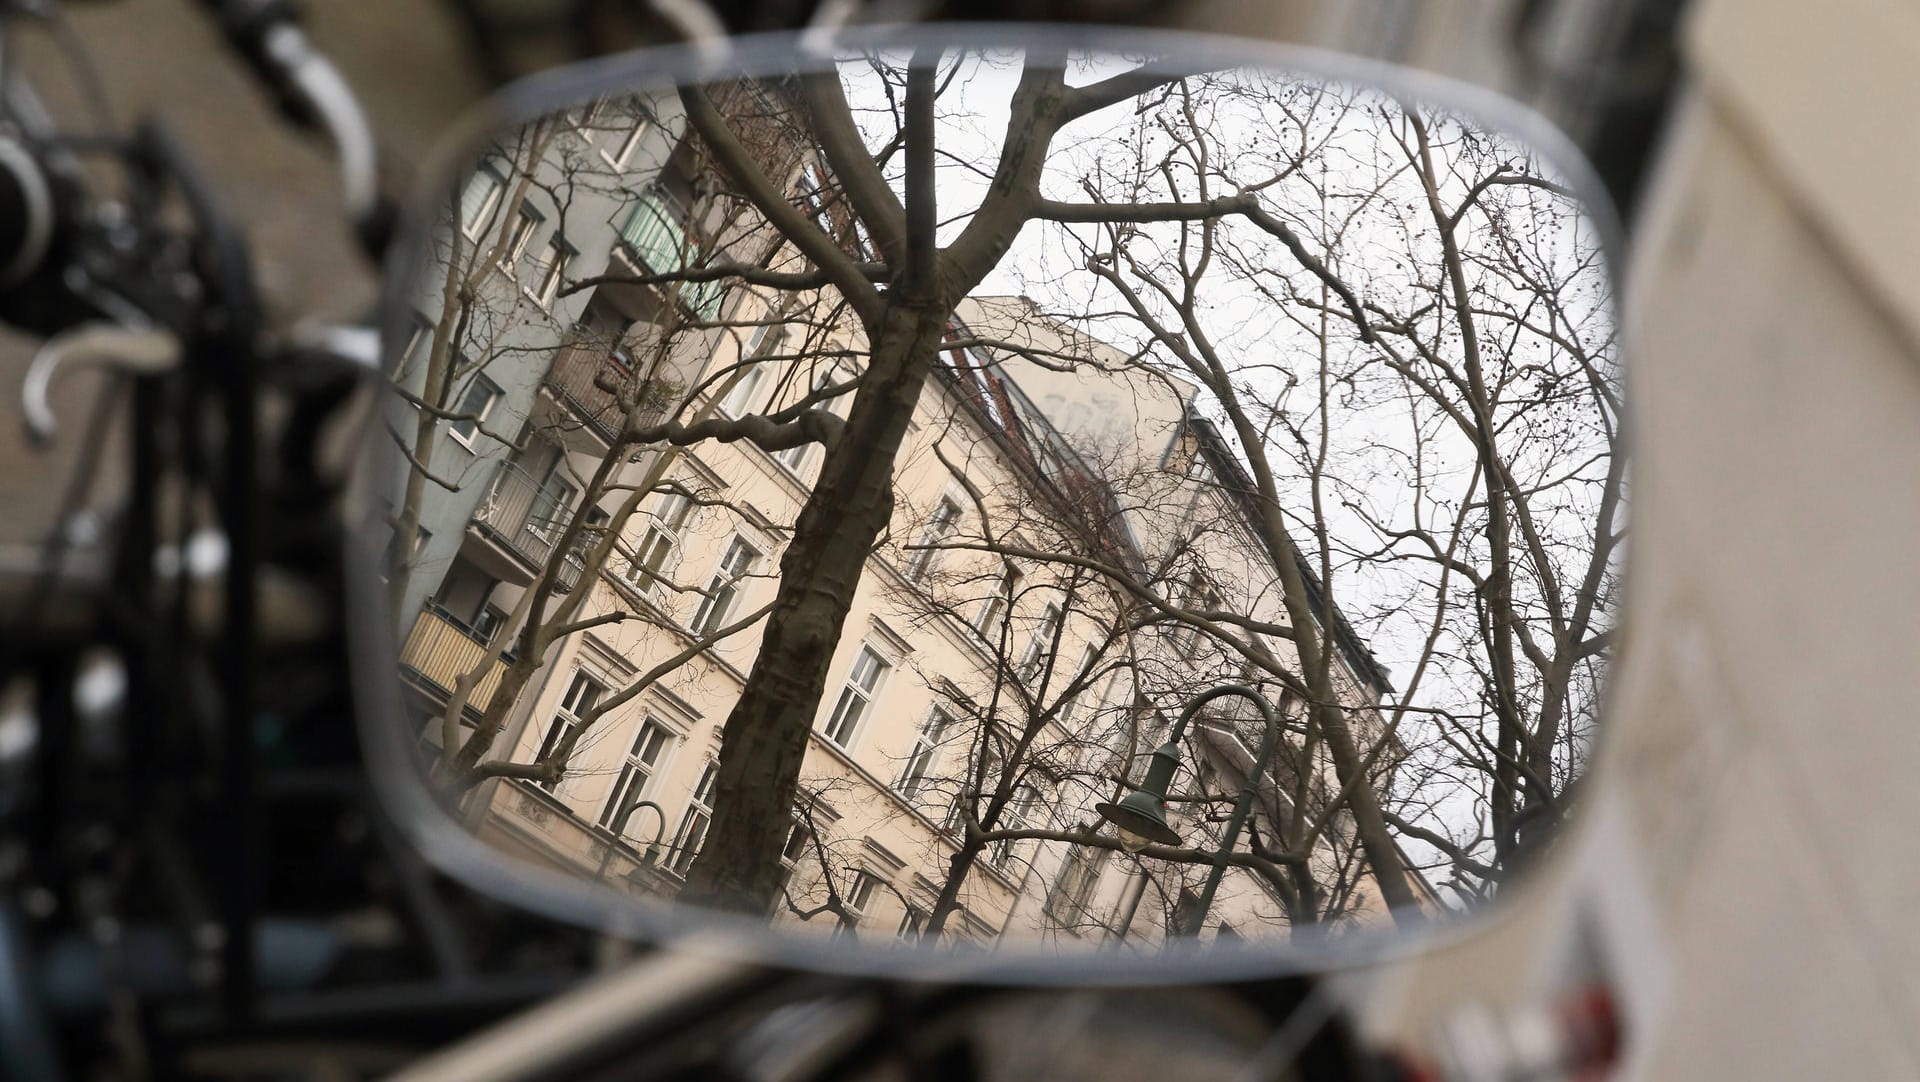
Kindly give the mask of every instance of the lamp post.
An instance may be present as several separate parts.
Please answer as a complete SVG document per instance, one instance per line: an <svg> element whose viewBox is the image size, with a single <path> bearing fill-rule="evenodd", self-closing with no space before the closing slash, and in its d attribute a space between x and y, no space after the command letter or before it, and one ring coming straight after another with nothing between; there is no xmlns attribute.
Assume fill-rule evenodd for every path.
<svg viewBox="0 0 1920 1082"><path fill-rule="evenodd" d="M618 814L610 828L614 837L607 842L596 876L596 881L604 881L618 839L623 836L627 823L633 812L643 807L650 808L656 813L659 823L652 842L642 855L642 867L651 867L662 842L666 826L666 818L662 807L653 801L641 800L628 803Z"/></svg>
<svg viewBox="0 0 1920 1082"><path fill-rule="evenodd" d="M1234 806L1201 896L1181 933L1192 937L1198 934L1224 875L1228 858L1253 804L1254 796L1278 741L1279 719L1272 705L1254 689L1237 683L1213 687L1191 698L1183 707L1165 743L1155 749L1143 781L1119 801L1096 804L1095 811L1117 828L1122 846L1135 853L1151 843L1178 845L1182 839L1167 822L1165 802L1168 788L1179 765L1179 744L1189 723L1201 707L1217 699L1234 696L1250 699L1259 709L1265 726L1262 741L1247 781Z"/></svg>

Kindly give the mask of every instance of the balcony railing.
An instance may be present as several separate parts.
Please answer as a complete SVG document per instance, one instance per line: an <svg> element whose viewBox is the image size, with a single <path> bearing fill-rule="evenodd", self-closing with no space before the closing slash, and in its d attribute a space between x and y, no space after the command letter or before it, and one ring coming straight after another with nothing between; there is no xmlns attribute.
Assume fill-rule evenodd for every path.
<svg viewBox="0 0 1920 1082"><path fill-rule="evenodd" d="M477 667L484 658L487 647L459 622L436 606L429 605L421 613L407 637L401 652L400 663L403 670L445 695L450 695L459 680ZM508 663L505 659L497 659L476 685L468 699L468 711L483 713L495 692Z"/></svg>
<svg viewBox="0 0 1920 1082"><path fill-rule="evenodd" d="M475 527L500 541L534 568L543 567L553 547L565 528L574 488L563 481L551 479L544 484L535 480L513 462L504 462L489 491L473 518Z"/></svg>
<svg viewBox="0 0 1920 1082"><path fill-rule="evenodd" d="M651 188L641 194L632 205L621 226L621 239L630 252L653 273L667 276L699 264L700 243L685 226L686 213L660 188ZM718 315L724 283L720 281L700 282L662 283L662 290L678 289L680 300L700 318L711 319Z"/></svg>
<svg viewBox="0 0 1920 1082"><path fill-rule="evenodd" d="M566 405L604 442L612 443L621 422L621 415L613 393L595 384L605 374L607 384L620 385L632 378L625 362L618 356L588 343L576 342L561 347L548 372L547 383Z"/></svg>
<svg viewBox="0 0 1920 1082"><path fill-rule="evenodd" d="M563 346L550 367L547 378L548 387L604 442L611 445L626 419L610 386L626 389L638 406L634 422L642 428L662 420L677 388L651 378L633 388L633 361L622 351L611 352L582 341Z"/></svg>

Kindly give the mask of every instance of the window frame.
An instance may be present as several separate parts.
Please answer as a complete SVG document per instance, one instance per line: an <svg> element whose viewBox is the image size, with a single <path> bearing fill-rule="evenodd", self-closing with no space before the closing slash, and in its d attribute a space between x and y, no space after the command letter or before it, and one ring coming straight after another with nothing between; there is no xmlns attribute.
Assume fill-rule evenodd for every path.
<svg viewBox="0 0 1920 1082"><path fill-rule="evenodd" d="M965 512L953 495L943 494L922 529L917 544L923 546L936 545L955 532ZM901 570L906 580L921 586L930 574L940 554L939 548L923 547L908 553L907 565ZM951 508L950 517L941 513Z"/></svg>
<svg viewBox="0 0 1920 1082"><path fill-rule="evenodd" d="M1065 615L1063 607L1057 602L1047 601L1038 622L1028 639L1027 648L1014 673L1022 683L1030 682L1045 669L1046 661L1052 656L1054 640L1061 630Z"/></svg>
<svg viewBox="0 0 1920 1082"><path fill-rule="evenodd" d="M611 153L595 139L596 147L602 158L614 169L625 169L644 136L658 122L651 114L636 103L634 107L633 123L620 138L618 149Z"/></svg>
<svg viewBox="0 0 1920 1082"><path fill-rule="evenodd" d="M506 193L507 178L492 161L485 161L479 164L463 186L458 208L462 218L459 228L463 236L477 245L486 233L488 224L498 211ZM467 189L482 175L494 181L474 213L468 215L466 207Z"/></svg>
<svg viewBox="0 0 1920 1082"><path fill-rule="evenodd" d="M651 521L630 553L622 579L643 595L656 599L677 563L684 544L684 535L700 507L687 492L676 490L664 493L657 506L648 512ZM649 549L660 547L663 554L656 568L643 569L643 561ZM680 509L678 514L666 513L671 507Z"/></svg>
<svg viewBox="0 0 1920 1082"><path fill-rule="evenodd" d="M722 627L732 618L734 609L742 593L740 583L754 572L766 553L742 534L735 533L724 550L721 559L709 581L706 594L686 628L697 638L703 638ZM738 570L729 572L729 565L736 552L745 552L748 558Z"/></svg>
<svg viewBox="0 0 1920 1082"><path fill-rule="evenodd" d="M459 405L452 411L456 414L473 413L473 420L449 420L447 428L448 435L469 452L475 453L474 442L479 435L479 426L489 418L493 410L504 397L504 390L483 372L473 372L470 377L467 388L463 391ZM486 389L489 396L478 410L466 408L466 402L475 389ZM462 425L470 426L465 433L460 430Z"/></svg>
<svg viewBox="0 0 1920 1082"><path fill-rule="evenodd" d="M521 263L535 236L545 221L545 216L523 198L514 209L515 220L496 263L501 271L518 282L520 278Z"/></svg>
<svg viewBox="0 0 1920 1082"><path fill-rule="evenodd" d="M1008 599L1004 596L996 593L985 599L970 625L973 631L985 641L991 644L993 640L991 636L993 627L1002 621L1008 606Z"/></svg>
<svg viewBox="0 0 1920 1082"><path fill-rule="evenodd" d="M797 478L810 461L815 443L805 442L775 453L772 458ZM843 371L838 365L822 366L808 393L814 394L832 383ZM844 409L851 402L844 392L818 406L834 416L844 419Z"/></svg>
<svg viewBox="0 0 1920 1082"><path fill-rule="evenodd" d="M596 826L611 833L621 803L630 803L647 799L650 788L667 771L672 755L679 741L679 733L650 712L645 714L623 759L620 771L606 797L596 821ZM658 736L650 744L654 757L650 762L641 756L641 744L651 736ZM631 789L629 779L637 772L643 774L637 793ZM617 836L627 840L628 836L623 830Z"/></svg>
<svg viewBox="0 0 1920 1082"><path fill-rule="evenodd" d="M568 476L565 451L559 451L535 493L524 521L524 528L549 543L556 542L560 533L564 532L569 516L577 511L573 501L581 495L582 489ZM544 523L536 521L535 507L546 504L549 517Z"/></svg>
<svg viewBox="0 0 1920 1082"><path fill-rule="evenodd" d="M934 704L919 729L914 746L894 787L903 799L918 800L931 776L947 731L957 720L954 714L939 704Z"/></svg>
<svg viewBox="0 0 1920 1082"><path fill-rule="evenodd" d="M728 418L737 419L750 413L751 402L758 397L767 369L761 362L783 343L788 333L784 324L764 323L757 327L739 352L739 369L730 387L716 402L716 408Z"/></svg>
<svg viewBox="0 0 1920 1082"><path fill-rule="evenodd" d="M895 665L894 661L870 642L863 641L846 675L832 711L817 731L832 744L850 753L858 741ZM864 687L859 684L860 666L870 658L874 661L871 683ZM833 735L837 729L841 736Z"/></svg>
<svg viewBox="0 0 1920 1082"><path fill-rule="evenodd" d="M610 689L609 684L582 666L576 666L573 670L568 684L550 718L547 731L535 756L536 763L546 758L573 728L579 725L581 710L576 690L590 685L596 691L586 702L585 711L590 711ZM566 774L562 770L562 776L549 780L543 780L537 783L545 791L556 794Z"/></svg>
<svg viewBox="0 0 1920 1082"><path fill-rule="evenodd" d="M717 779L717 761L709 758L705 763L688 800L688 805L677 828L666 858L665 868L672 874L683 877L700 851L711 824L713 809L712 793ZM698 834L690 843L688 837Z"/></svg>
<svg viewBox="0 0 1920 1082"><path fill-rule="evenodd" d="M1044 798L1036 784L1030 780L1017 782L994 830L1015 830L1028 829L1032 824L1031 815L1034 809L1042 804ZM990 865L1001 871L1006 871L1017 855L1020 847L1028 840L1022 839L1001 838L989 843L986 856Z"/></svg>
<svg viewBox="0 0 1920 1082"><path fill-rule="evenodd" d="M727 391L716 403L716 409L727 418L736 419L749 414L752 401L758 397L760 386L766 374L765 368L756 360L748 360Z"/></svg>
<svg viewBox="0 0 1920 1082"><path fill-rule="evenodd" d="M1065 862L1051 885L1043 905L1043 915L1057 924L1066 925L1082 920L1092 919L1092 899L1105 872L1112 850L1084 845L1071 845ZM1069 876L1078 876L1070 886Z"/></svg>
<svg viewBox="0 0 1920 1082"><path fill-rule="evenodd" d="M556 229L540 247L539 253L527 261L529 268L538 268L537 281L530 286L523 281L522 288L527 296L543 309L550 309L556 299L568 262L578 253ZM550 261L544 256L553 256Z"/></svg>
<svg viewBox="0 0 1920 1082"><path fill-rule="evenodd" d="M835 933L842 934L855 930L871 913L870 909L875 891L886 884L885 878L868 868L863 867L856 869L852 883L842 897L842 907L845 911Z"/></svg>

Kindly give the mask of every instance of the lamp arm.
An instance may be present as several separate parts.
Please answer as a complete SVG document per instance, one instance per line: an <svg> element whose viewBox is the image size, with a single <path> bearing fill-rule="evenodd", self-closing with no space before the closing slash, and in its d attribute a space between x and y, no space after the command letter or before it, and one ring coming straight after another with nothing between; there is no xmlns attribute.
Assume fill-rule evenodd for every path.
<svg viewBox="0 0 1920 1082"><path fill-rule="evenodd" d="M1258 706L1264 722L1262 741L1245 786L1236 802L1222 838L1206 883L1183 932L1186 936L1198 936L1227 868L1227 859L1250 812L1255 795L1275 748L1281 726L1273 706L1255 690L1245 685L1228 684L1209 689L1190 700L1182 711L1169 740L1176 742L1184 735L1185 727L1201 706L1216 699L1228 696L1239 696L1251 699Z"/></svg>

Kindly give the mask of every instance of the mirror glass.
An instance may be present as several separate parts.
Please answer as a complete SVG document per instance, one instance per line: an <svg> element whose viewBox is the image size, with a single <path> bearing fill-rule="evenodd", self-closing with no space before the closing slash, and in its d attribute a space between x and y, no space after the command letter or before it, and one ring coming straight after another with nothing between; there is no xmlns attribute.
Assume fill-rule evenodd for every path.
<svg viewBox="0 0 1920 1082"><path fill-rule="evenodd" d="M1430 925L1495 898L1555 843L1590 755L1615 616L1625 480L1613 301L1597 228L1565 177L1522 140L1441 105L1362 85L1190 58L949 48L845 53L798 70L611 91L495 133L444 192L391 341L379 487L396 694L418 777L469 830L528 873L575 877L644 903L718 909L851 943L1152 952L1179 940L1274 942Z"/></svg>

